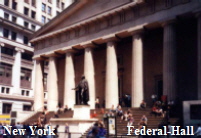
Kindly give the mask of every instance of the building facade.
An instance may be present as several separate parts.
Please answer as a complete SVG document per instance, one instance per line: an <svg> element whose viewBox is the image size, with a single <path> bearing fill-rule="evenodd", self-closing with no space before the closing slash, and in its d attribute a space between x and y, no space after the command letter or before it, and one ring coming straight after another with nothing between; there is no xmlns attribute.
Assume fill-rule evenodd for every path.
<svg viewBox="0 0 201 138"><path fill-rule="evenodd" d="M200 44L200 9L201 3L197 0L137 0L133 1L127 0L122 1L120 0L115 1L99 0L91 1L83 0L72 3L71 7L66 9L56 18L39 30L35 34L31 41L35 46L34 58L36 61L36 69L35 88L34 109L39 110L43 107L44 99L43 95L44 91L43 84L43 62L48 59L49 63L48 90L47 106L49 110L55 110L58 104L67 105L73 109L75 102L75 94L72 90L80 80L83 73L89 82L90 107L94 108L96 96L100 97L100 102L108 108L119 103L119 98L126 94L131 95L131 107L139 107L142 100L145 100L150 106L152 102L151 95L155 94L159 97L166 97L168 101L173 100L178 103L180 103L185 100L197 100L201 98L201 90L200 79L201 81Z"/></svg>
<svg viewBox="0 0 201 138"><path fill-rule="evenodd" d="M64 9L65 7L70 5L71 1L64 1L56 0L49 1L43 0L0 0L0 45L1 43L0 52L0 114L8 114L12 111L16 111L23 115L27 113L23 111L31 111L33 103L34 97L34 92L35 64L32 59L34 50L34 46L29 43L30 36L42 26ZM48 75L48 70L49 69L45 68L44 77ZM44 95L46 98L46 90Z"/></svg>

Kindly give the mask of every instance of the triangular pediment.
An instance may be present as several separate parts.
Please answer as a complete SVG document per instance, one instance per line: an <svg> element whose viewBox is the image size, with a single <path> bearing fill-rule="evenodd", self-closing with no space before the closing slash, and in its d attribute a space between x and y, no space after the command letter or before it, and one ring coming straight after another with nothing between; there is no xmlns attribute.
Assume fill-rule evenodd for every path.
<svg viewBox="0 0 201 138"><path fill-rule="evenodd" d="M81 0L74 3L66 9L56 17L48 23L35 33L32 39L37 37L41 36L57 31L61 30L64 28L72 26L76 24L97 16L100 14L103 14L108 12L109 11L131 2L130 0Z"/></svg>

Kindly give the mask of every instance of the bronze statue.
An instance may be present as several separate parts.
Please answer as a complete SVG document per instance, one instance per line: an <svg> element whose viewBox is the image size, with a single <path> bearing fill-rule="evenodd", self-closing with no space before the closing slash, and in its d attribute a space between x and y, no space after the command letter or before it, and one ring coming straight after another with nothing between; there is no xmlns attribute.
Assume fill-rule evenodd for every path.
<svg viewBox="0 0 201 138"><path fill-rule="evenodd" d="M89 91L88 87L88 83L86 79L85 80L85 76L82 76L81 80L75 89L74 87L73 90L76 90L76 104L87 105L89 100L89 95L88 91Z"/></svg>

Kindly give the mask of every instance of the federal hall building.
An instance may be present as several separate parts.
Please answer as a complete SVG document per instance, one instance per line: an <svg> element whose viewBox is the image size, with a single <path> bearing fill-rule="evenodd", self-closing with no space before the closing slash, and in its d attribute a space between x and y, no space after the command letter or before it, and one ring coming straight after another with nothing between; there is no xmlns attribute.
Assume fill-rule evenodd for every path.
<svg viewBox="0 0 201 138"><path fill-rule="evenodd" d="M95 98L99 97L101 105L104 103L106 108L111 108L112 105L117 106L119 99L125 95L131 95L131 107L139 107L142 100L146 101L148 106L152 104L151 95L156 94L160 100L161 95L167 97L167 101L173 100L178 103L185 101L201 99L201 4L201 0L76 0L67 8L52 20L39 29L33 36L30 42L35 46L34 59L36 61L34 111L42 110L43 106L47 105L48 110L55 110L58 105L68 105L68 107L73 108L75 103L75 91L71 88L75 88L84 74L89 84L89 94L90 100L88 103L92 109L95 108ZM44 62L49 62L49 67L47 79L47 102L44 102Z"/></svg>

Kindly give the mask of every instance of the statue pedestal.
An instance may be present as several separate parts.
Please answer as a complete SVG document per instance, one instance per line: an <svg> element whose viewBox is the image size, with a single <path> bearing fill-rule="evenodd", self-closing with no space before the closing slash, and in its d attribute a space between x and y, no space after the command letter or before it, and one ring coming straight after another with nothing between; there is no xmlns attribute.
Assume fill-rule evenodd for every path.
<svg viewBox="0 0 201 138"><path fill-rule="evenodd" d="M73 118L76 119L90 119L90 106L88 105L75 105L74 108L74 113Z"/></svg>

